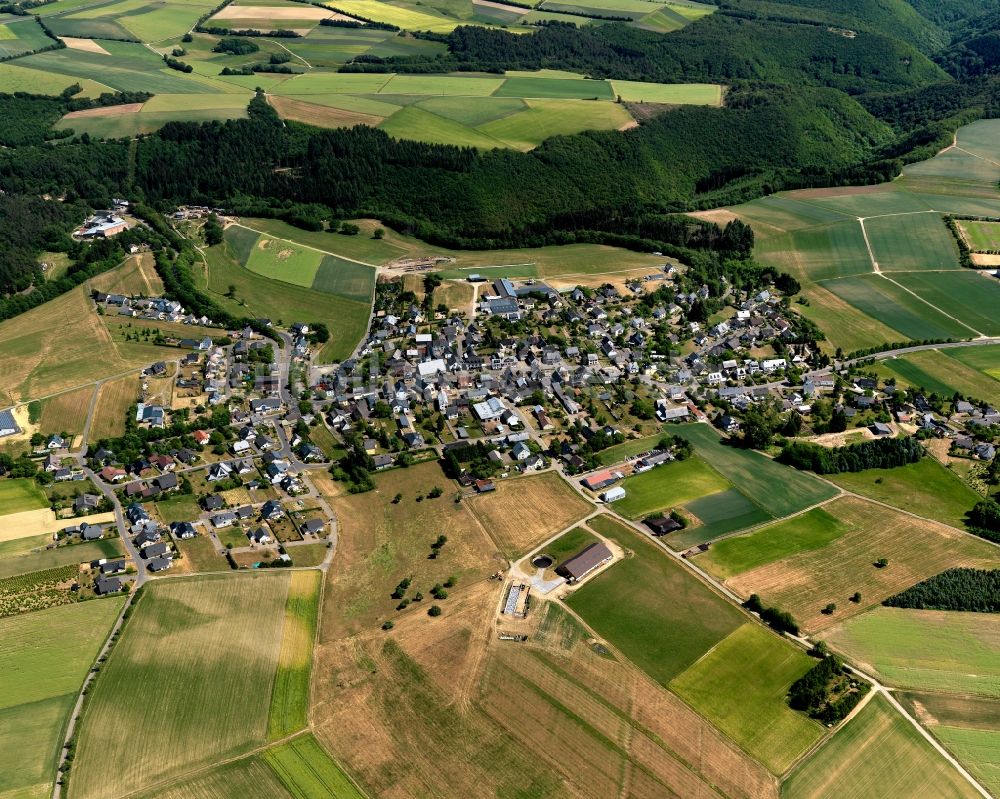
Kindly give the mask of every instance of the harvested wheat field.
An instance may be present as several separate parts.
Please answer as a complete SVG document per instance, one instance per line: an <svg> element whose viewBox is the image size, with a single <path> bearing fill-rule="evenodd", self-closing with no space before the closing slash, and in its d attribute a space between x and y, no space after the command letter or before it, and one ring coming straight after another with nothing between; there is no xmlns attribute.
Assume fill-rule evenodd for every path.
<svg viewBox="0 0 1000 799"><path fill-rule="evenodd" d="M136 402L140 392L140 379L136 373L102 383L99 390L94 416L88 438L92 441L123 435L125 431L126 416L132 404Z"/></svg>
<svg viewBox="0 0 1000 799"><path fill-rule="evenodd" d="M996 569L1000 564L1000 551L986 542L939 523L925 521L854 497L845 497L823 506L848 527L847 531L825 546L808 552L802 552L743 573L726 581L727 585L742 596L758 593L765 603L789 611L806 631L815 632L872 608L890 596L946 569L961 566ZM829 615L821 612L828 603L835 603L836 611ZM885 568L877 568L874 563L883 557L889 561ZM857 590L863 599L857 603L848 600Z"/></svg>
<svg viewBox="0 0 1000 799"><path fill-rule="evenodd" d="M44 401L43 407L39 423L39 429L43 434L60 433L68 433L70 437L83 433L90 406L95 390L94 386L87 386L80 389L63 393Z"/></svg>
<svg viewBox="0 0 1000 799"><path fill-rule="evenodd" d="M73 520L57 519L54 512L48 508L44 508L5 515L0 518L0 542L58 532L73 523ZM113 522L115 518L114 513L92 514L86 518L88 522L94 524Z"/></svg>
<svg viewBox="0 0 1000 799"><path fill-rule="evenodd" d="M508 558L516 559L529 551L549 537L595 511L595 507L580 496L555 473L543 474L498 481L494 492L467 499L466 504Z"/></svg>
<svg viewBox="0 0 1000 799"><path fill-rule="evenodd" d="M110 55L107 50L96 41L92 39L69 37L60 37L60 39L68 48L96 54Z"/></svg>
<svg viewBox="0 0 1000 799"><path fill-rule="evenodd" d="M126 295L137 295L154 296L162 294L164 290L162 281L155 269L154 259L151 253L143 253L130 258L120 267L92 278L89 283L91 288L108 293L116 293Z"/></svg>
<svg viewBox="0 0 1000 799"><path fill-rule="evenodd" d="M282 118L296 121L320 127L333 128L360 125L376 126L383 121L384 117L326 106L306 101L272 95L268 97L268 102L278 113Z"/></svg>
<svg viewBox="0 0 1000 799"><path fill-rule="evenodd" d="M120 116L125 114L138 113L141 109L144 103L130 103L111 106L93 108L70 112L65 115L63 119L97 118L113 117Z"/></svg>

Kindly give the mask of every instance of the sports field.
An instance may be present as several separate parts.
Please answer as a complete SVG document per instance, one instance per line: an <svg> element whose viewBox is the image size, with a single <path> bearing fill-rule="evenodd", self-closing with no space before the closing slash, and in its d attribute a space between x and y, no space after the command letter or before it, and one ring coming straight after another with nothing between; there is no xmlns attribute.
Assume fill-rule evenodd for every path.
<svg viewBox="0 0 1000 799"><path fill-rule="evenodd" d="M746 494L748 498L775 517L786 516L833 497L837 491L813 476L781 465L753 451L723 445L716 430L705 424L686 424L677 426L675 432L692 443L698 455L706 459L714 468Z"/></svg>
<svg viewBox="0 0 1000 799"><path fill-rule="evenodd" d="M833 799L838 796L856 799L910 799L917 796L931 796L950 799L972 799L980 796L947 761L938 755L916 729L881 696L875 696L863 710L814 754L795 769L782 787L782 799Z"/></svg>
<svg viewBox="0 0 1000 799"><path fill-rule="evenodd" d="M29 478L0 480L0 517L10 514L49 507L49 503L44 493L35 481Z"/></svg>
<svg viewBox="0 0 1000 799"><path fill-rule="evenodd" d="M844 473L828 476L832 481L846 490L897 507L915 514L963 529L965 515L981 497L956 476L932 457L925 457L916 463L890 469L867 470L862 472Z"/></svg>
<svg viewBox="0 0 1000 799"><path fill-rule="evenodd" d="M280 572L164 580L147 586L120 640L94 686L80 730L70 797L97 797L129 793L237 755L265 741L268 725L268 710L281 648L281 635L290 575ZM122 751L130 751L134 763L130 769L113 768Z"/></svg>
<svg viewBox="0 0 1000 799"><path fill-rule="evenodd" d="M815 665L815 661L781 638L757 624L746 623L734 631L702 658L670 683L670 687L719 728L776 774L782 774L804 752L823 736L823 726L788 707L786 697L790 685Z"/></svg>
<svg viewBox="0 0 1000 799"><path fill-rule="evenodd" d="M799 552L741 573L727 580L725 584L744 597L757 592L765 603L789 611L806 631L817 631L861 613L894 594L950 567L962 566L997 568L1000 563L1000 551L986 542L935 522L925 521L852 497L843 497L823 507L846 527L845 531L823 547ZM821 611L830 601L838 607L833 615L825 615ZM882 557L888 560L888 566L879 569L873 564ZM857 591L863 596L859 604L848 600Z"/></svg>
<svg viewBox="0 0 1000 799"><path fill-rule="evenodd" d="M831 645L851 658L874 669L884 681L893 686L921 690L971 694L1000 698L1000 618L995 614L935 611L880 607L829 630L824 637Z"/></svg>
<svg viewBox="0 0 1000 799"><path fill-rule="evenodd" d="M0 620L0 671L4 676L0 683L0 795L25 799L43 799L51 795L57 759L63 740L63 733L82 683L123 604L122 597L56 607Z"/></svg>
<svg viewBox="0 0 1000 799"><path fill-rule="evenodd" d="M634 553L597 576L571 595L567 602L589 625L659 683L666 685L739 626L744 618L742 613L700 582L652 543L608 518L598 517L590 522L594 529Z"/></svg>
<svg viewBox="0 0 1000 799"><path fill-rule="evenodd" d="M697 564L719 578L726 579L749 570L795 554L822 548L833 541L847 530L847 526L821 506L794 517L757 530L750 534L728 538L713 544L710 550L697 557Z"/></svg>
<svg viewBox="0 0 1000 799"><path fill-rule="evenodd" d="M468 499L464 503L505 555L515 558L526 553L549 537L593 512L595 508L572 489L555 473L542 474L497 481L495 491Z"/></svg>
<svg viewBox="0 0 1000 799"><path fill-rule="evenodd" d="M272 739L282 738L307 725L312 652L316 635L322 572L315 570L293 572L290 578L281 635L281 644L268 721L268 737Z"/></svg>

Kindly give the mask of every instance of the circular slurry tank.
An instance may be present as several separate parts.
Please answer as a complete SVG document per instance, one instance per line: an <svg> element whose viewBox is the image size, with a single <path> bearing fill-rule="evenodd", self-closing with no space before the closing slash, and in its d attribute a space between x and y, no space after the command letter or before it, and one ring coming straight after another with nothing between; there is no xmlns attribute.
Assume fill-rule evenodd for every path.
<svg viewBox="0 0 1000 799"><path fill-rule="evenodd" d="M547 569L553 565L553 558L545 554L541 554L532 559L532 565L537 568L542 569Z"/></svg>

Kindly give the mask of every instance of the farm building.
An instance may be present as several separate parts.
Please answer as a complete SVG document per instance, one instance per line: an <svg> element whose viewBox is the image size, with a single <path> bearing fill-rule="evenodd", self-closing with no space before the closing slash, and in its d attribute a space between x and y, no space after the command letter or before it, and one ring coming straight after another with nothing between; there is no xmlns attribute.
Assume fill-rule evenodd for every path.
<svg viewBox="0 0 1000 799"><path fill-rule="evenodd" d="M76 234L79 238L110 238L122 232L129 227L126 221L110 212L102 212L95 215L86 221Z"/></svg>
<svg viewBox="0 0 1000 799"><path fill-rule="evenodd" d="M15 435L21 431L15 420L11 409L0 411L0 437Z"/></svg>
<svg viewBox="0 0 1000 799"><path fill-rule="evenodd" d="M609 503L625 498L626 494L625 488L618 486L609 489L602 494L601 493L601 498L604 502Z"/></svg>
<svg viewBox="0 0 1000 799"><path fill-rule="evenodd" d="M650 529L654 536L662 536L675 531L681 529L682 525L676 520L668 516L659 516L644 520L644 524Z"/></svg>
<svg viewBox="0 0 1000 799"><path fill-rule="evenodd" d="M596 569L612 560L613 555L604 543L593 543L557 567L556 572L571 582L576 582L582 579Z"/></svg>
<svg viewBox="0 0 1000 799"><path fill-rule="evenodd" d="M597 491L612 484L623 477L622 473L615 471L605 470L594 474L582 480L583 485L590 490Z"/></svg>

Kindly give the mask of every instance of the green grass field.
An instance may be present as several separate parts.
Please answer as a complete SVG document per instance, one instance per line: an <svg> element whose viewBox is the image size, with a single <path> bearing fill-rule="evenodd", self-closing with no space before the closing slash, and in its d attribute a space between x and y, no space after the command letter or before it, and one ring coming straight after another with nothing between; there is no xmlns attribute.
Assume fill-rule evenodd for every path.
<svg viewBox="0 0 1000 799"><path fill-rule="evenodd" d="M757 624L746 623L728 636L700 660L671 682L670 687L704 716L774 773L783 774L801 754L822 737L824 727L787 706L786 697L790 685L815 665L814 661L789 643Z"/></svg>
<svg viewBox="0 0 1000 799"><path fill-rule="evenodd" d="M833 736L813 755L798 765L782 787L783 799L905 799L922 796L944 799L972 799L980 796L947 761L938 755L916 729L880 696L875 696L859 714Z"/></svg>
<svg viewBox="0 0 1000 799"><path fill-rule="evenodd" d="M655 84L632 81L610 80L613 92L625 102L641 102L673 104L721 105L722 87L716 84Z"/></svg>
<svg viewBox="0 0 1000 799"><path fill-rule="evenodd" d="M699 581L657 547L611 519L596 517L590 524L597 531L635 553L596 577L570 596L568 603L586 622L655 680L666 685L740 625L744 615Z"/></svg>
<svg viewBox="0 0 1000 799"><path fill-rule="evenodd" d="M981 783L988 790L995 794L1000 793L1000 729L987 730L946 726L933 727L933 733L941 742Z"/></svg>
<svg viewBox="0 0 1000 799"><path fill-rule="evenodd" d="M683 461L666 463L646 472L626 478L620 485L626 490L626 497L615 502L615 510L631 518L640 518L660 510L673 508L691 500L729 490L733 486L699 457L692 457Z"/></svg>
<svg viewBox="0 0 1000 799"><path fill-rule="evenodd" d="M722 535L769 521L773 516L750 500L738 489L732 488L727 491L705 496L686 503L683 507L688 517L693 516L702 523L668 536L667 543L674 549L681 549L703 543Z"/></svg>
<svg viewBox="0 0 1000 799"><path fill-rule="evenodd" d="M981 334L989 336L1000 336L1000 319L994 310L1000 302L1000 280L966 270L954 273L944 272L913 273L895 276L898 282L938 309L960 320ZM971 337L972 333L966 332L962 337Z"/></svg>
<svg viewBox="0 0 1000 799"><path fill-rule="evenodd" d="M280 281L306 287L312 286L324 254L313 249L301 247L291 242L261 236L255 244L246 264L246 268L257 274Z"/></svg>
<svg viewBox="0 0 1000 799"><path fill-rule="evenodd" d="M81 603L0 619L0 734L0 795L22 799L45 799L51 795L57 759L63 740L63 733L82 683L124 602L121 597Z"/></svg>
<svg viewBox="0 0 1000 799"><path fill-rule="evenodd" d="M910 215L878 217L866 220L865 227L874 256L882 271L897 271L959 269L957 246L950 232L939 215L931 213L915 213Z"/></svg>
<svg viewBox="0 0 1000 799"><path fill-rule="evenodd" d="M19 574L41 571L67 565L88 562L105 557L117 556L123 554L123 545L120 538L115 538L65 546L53 549L15 555L8 557L0 557L0 579ZM46 540L51 540L51 536L45 535Z"/></svg>
<svg viewBox="0 0 1000 799"><path fill-rule="evenodd" d="M93 688L81 726L70 792L70 797L101 797L129 793L242 753L266 740L270 700L281 647L281 634L290 574L258 574L164 580L147 586L124 633ZM132 754L133 764L128 770L109 767L126 750Z"/></svg>
<svg viewBox="0 0 1000 799"><path fill-rule="evenodd" d="M306 726L308 719L309 693L313 650L315 640L322 573L318 570L295 571L291 576L285 609L280 652L268 720L268 737L273 740L282 738Z"/></svg>
<svg viewBox="0 0 1000 799"><path fill-rule="evenodd" d="M997 642L1000 638L1000 617L993 614L931 611L880 607L830 630L824 637L834 647L859 662L869 664L891 685L910 689L967 693L996 698L1000 697L1000 660L997 656Z"/></svg>
<svg viewBox="0 0 1000 799"><path fill-rule="evenodd" d="M206 249L208 268L203 286L209 290L217 301L237 314L281 320L287 324L294 321L321 322L326 324L330 332L330 339L320 352L320 361L341 360L350 353L364 335L370 310L368 304L346 299L329 294L267 278L242 267L228 255L230 237L227 229L227 244ZM236 288L236 300L226 298L230 285Z"/></svg>
<svg viewBox="0 0 1000 799"><path fill-rule="evenodd" d="M311 734L306 734L287 743L266 751L263 756L290 794L297 799L319 799L323 797L335 797L339 799L364 799L364 795L355 786L343 771L322 748Z"/></svg>
<svg viewBox="0 0 1000 799"><path fill-rule="evenodd" d="M1000 382L1000 345L981 346L953 348L945 351L948 357L956 360Z"/></svg>
<svg viewBox="0 0 1000 799"><path fill-rule="evenodd" d="M29 17L23 20L13 21L0 25L2 32L0 36L0 58L6 59L16 57L51 45L52 41L45 33L37 21Z"/></svg>
<svg viewBox="0 0 1000 799"><path fill-rule="evenodd" d="M767 526L748 535L732 537L713 544L711 549L696 559L697 564L722 580L753 568L802 552L821 548L839 537L846 530L843 522L822 508L815 508L801 515Z"/></svg>
<svg viewBox="0 0 1000 799"><path fill-rule="evenodd" d="M861 472L829 475L830 479L844 489L925 517L964 529L964 516L981 497L932 457L926 456L916 463L890 469L869 470Z"/></svg>
<svg viewBox="0 0 1000 799"><path fill-rule="evenodd" d="M1000 248L1000 223L965 220L956 220L957 224L963 233L970 248L975 252L989 252Z"/></svg>
<svg viewBox="0 0 1000 799"><path fill-rule="evenodd" d="M836 493L835 489L812 476L781 465L753 451L723 445L716 430L705 424L685 424L676 427L675 432L691 442L700 456L711 463L712 467L740 488L745 495L775 517L786 516L833 497Z"/></svg>
<svg viewBox="0 0 1000 799"><path fill-rule="evenodd" d="M911 339L921 340L925 339L970 338L976 335L974 331L960 321L946 316L889 279L872 274L854 276L825 282L822 286L862 312ZM893 279L902 279L902 275L894 275Z"/></svg>
<svg viewBox="0 0 1000 799"><path fill-rule="evenodd" d="M564 534L554 541L542 548L541 552L550 556L553 560L555 565L559 564L591 544L600 541L595 535L585 528L578 527Z"/></svg>
<svg viewBox="0 0 1000 799"><path fill-rule="evenodd" d="M0 516L48 507L49 503L44 493L35 481L29 478L20 478L18 479L6 479L0 480Z"/></svg>
<svg viewBox="0 0 1000 799"><path fill-rule="evenodd" d="M945 351L932 350L913 353L879 362L875 368L883 378L894 377L900 386L915 388L949 397L956 392L978 398L989 397L1000 388L998 381L948 356Z"/></svg>

